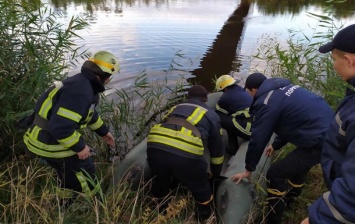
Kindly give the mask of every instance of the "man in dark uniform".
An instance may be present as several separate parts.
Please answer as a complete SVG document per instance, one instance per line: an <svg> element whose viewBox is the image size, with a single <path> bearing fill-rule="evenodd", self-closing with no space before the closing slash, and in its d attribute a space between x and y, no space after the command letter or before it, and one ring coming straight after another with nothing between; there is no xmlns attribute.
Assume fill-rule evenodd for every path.
<svg viewBox="0 0 355 224"><path fill-rule="evenodd" d="M204 150L208 149L210 153L210 167L212 175L217 176L220 174L224 158L224 146L222 141L220 121L216 112L205 104L208 92L203 86L195 85L188 90L188 100L171 108L165 116L162 123L154 126L148 135L147 152L148 163L153 172L156 176L154 177L151 191L153 196L159 199L163 198L169 194L169 188L172 179L177 180L190 190L195 200L195 211L196 219L201 221L206 219L210 216L213 197L208 177L208 165L204 157Z"/></svg>
<svg viewBox="0 0 355 224"><path fill-rule="evenodd" d="M99 97L99 93L105 90L104 86L110 81L111 75L119 71L120 67L117 59L111 53L104 51L99 51L83 64L80 73L67 78L60 82L57 82L51 87L40 97L35 105L35 118L32 124L24 136L24 141L27 147L26 151L32 155L38 156L44 159L52 167L56 169L60 185L57 191L60 197L72 199L76 195L75 192L83 192L89 197L95 195L99 188L99 184L96 179L94 162L90 157L90 150L81 134L78 130L87 127L96 132L107 144L114 145L114 138L108 128L103 122L95 109Z"/></svg>
<svg viewBox="0 0 355 224"><path fill-rule="evenodd" d="M231 155L235 154L239 147L238 142L238 137L249 141L251 133L251 118L249 114L249 108L252 102L252 98L242 87L238 85L238 81L229 75L221 75L216 81L216 91L223 91L223 94L219 100L216 106L216 113L220 116L221 122L221 126L227 131L229 144L228 151Z"/></svg>
<svg viewBox="0 0 355 224"><path fill-rule="evenodd" d="M348 83L348 87L346 91L346 95L336 110L336 114L325 136L321 162L324 179L327 187L330 190L324 194L308 208L309 219L304 220L301 224L335 223L333 224L348 223L355 223L355 127L355 33L355 23L339 31L332 41L320 47L319 52L324 53L331 52L333 60L333 67L343 80Z"/></svg>
<svg viewBox="0 0 355 224"><path fill-rule="evenodd" d="M268 186L267 190L269 207L267 218L267 224L276 224L281 223L281 218L287 203L291 202L293 198L300 195L306 173L315 165L319 163L324 135L334 114L332 110L322 97L316 95L297 85L293 85L288 79L278 78L273 78L267 79L262 73L252 73L246 80L245 88L254 98L250 111L253 117L252 129L252 133L245 161L245 172L234 175L231 179L238 183L244 178L249 178L252 171L254 171L267 144L274 132L278 135L272 144L267 147L265 153L270 156L274 150L278 150L289 142L296 146L296 149L291 152L284 158L272 164L267 173Z"/></svg>

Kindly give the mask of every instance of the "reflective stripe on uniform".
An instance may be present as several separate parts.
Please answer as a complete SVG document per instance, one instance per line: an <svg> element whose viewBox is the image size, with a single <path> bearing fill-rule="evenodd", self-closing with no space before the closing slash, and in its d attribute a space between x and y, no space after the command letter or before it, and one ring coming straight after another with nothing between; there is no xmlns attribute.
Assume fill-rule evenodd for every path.
<svg viewBox="0 0 355 224"><path fill-rule="evenodd" d="M94 123L90 125L89 126L90 129L94 131L95 130L99 128L103 125L103 122L101 118L99 116L97 120L95 123Z"/></svg>
<svg viewBox="0 0 355 224"><path fill-rule="evenodd" d="M56 193L59 198L64 199L72 198L74 196L74 192L72 190L65 188L61 188L57 187L56 189Z"/></svg>
<svg viewBox="0 0 355 224"><path fill-rule="evenodd" d="M75 144L79 142L81 135L79 132L75 131L74 131L72 135L66 138L62 139L58 139L57 141L61 144L67 147L67 148L71 147Z"/></svg>
<svg viewBox="0 0 355 224"><path fill-rule="evenodd" d="M154 142L163 144L174 147L187 152L198 155L203 155L204 150L202 141L200 138L190 135L193 133L182 126L181 131L177 130L173 130L168 128L161 127L160 123L159 125L155 125L151 130L148 136L148 142Z"/></svg>
<svg viewBox="0 0 355 224"><path fill-rule="evenodd" d="M282 196L286 194L286 191L284 191L282 192L277 189L275 189L267 188L267 192L274 195L278 196Z"/></svg>
<svg viewBox="0 0 355 224"><path fill-rule="evenodd" d="M222 108L217 104L216 105L216 110L220 112L225 114L229 114L228 111Z"/></svg>
<svg viewBox="0 0 355 224"><path fill-rule="evenodd" d="M330 192L329 191L323 194L323 198L331 212L332 212L333 215L339 222L347 224L355 224L355 223L347 221L339 212L330 202L329 199Z"/></svg>
<svg viewBox="0 0 355 224"><path fill-rule="evenodd" d="M219 165L217 164L222 164L224 160L224 156L220 156L222 157L216 157L212 158L211 156L211 163L214 164Z"/></svg>
<svg viewBox="0 0 355 224"><path fill-rule="evenodd" d="M273 90L269 92L266 97L264 101L264 103L266 106L270 98L274 91L275 90Z"/></svg>
<svg viewBox="0 0 355 224"><path fill-rule="evenodd" d="M63 117L71 120L75 122L79 122L81 120L82 116L79 114L75 112L62 107L60 107L57 112L57 114Z"/></svg>
<svg viewBox="0 0 355 224"><path fill-rule="evenodd" d="M56 86L48 95L48 96L44 101L38 113L41 117L46 118L47 118L48 113L52 106L52 101L53 97L54 97L61 87L62 86Z"/></svg>
<svg viewBox="0 0 355 224"><path fill-rule="evenodd" d="M95 183L95 180L91 179L83 174L83 172L77 172L76 175L77 178L80 183L80 184L82 188L82 192L85 193L86 196L93 197L98 192L100 187L99 183ZM88 182L91 182L93 186L94 185L95 185L94 189L91 190L89 186Z"/></svg>
<svg viewBox="0 0 355 224"><path fill-rule="evenodd" d="M71 156L76 154L77 153L61 145L47 145L41 142L36 139L33 139L28 136L31 135L27 132L24 136L24 142L29 150L34 153L40 156L48 157L53 158L62 158Z"/></svg>
<svg viewBox="0 0 355 224"><path fill-rule="evenodd" d="M247 122L246 127L244 128L238 123L235 117L243 114L245 118L249 118L251 117L249 113L249 108L246 108L246 109L238 111L232 114L233 119L232 120L235 127L240 131L245 134L250 136L251 134L251 122Z"/></svg>
<svg viewBox="0 0 355 224"><path fill-rule="evenodd" d="M336 122L339 126L339 134L343 136L345 136L346 132L342 129L342 122L340 118L339 112L338 112L335 117Z"/></svg>
<svg viewBox="0 0 355 224"><path fill-rule="evenodd" d="M193 112L186 120L192 124L195 125L203 118L204 114L208 111L207 109L197 105L192 104L192 106L196 106L196 108ZM179 104L182 105L188 105L186 104Z"/></svg>
<svg viewBox="0 0 355 224"><path fill-rule="evenodd" d="M93 103L89 109L88 114L83 123L80 127L81 129L86 128L87 124L90 123L91 120L95 110L95 104L94 105ZM92 130L96 130L98 128L93 129L90 127L88 127ZM93 125L92 123L91 125Z"/></svg>
<svg viewBox="0 0 355 224"><path fill-rule="evenodd" d="M291 186L295 188L299 188L303 187L303 184L296 184L292 183L289 179L288 182Z"/></svg>
<svg viewBox="0 0 355 224"><path fill-rule="evenodd" d="M198 202L199 204L206 205L212 201L213 199L213 195L211 195L210 199L204 202Z"/></svg>

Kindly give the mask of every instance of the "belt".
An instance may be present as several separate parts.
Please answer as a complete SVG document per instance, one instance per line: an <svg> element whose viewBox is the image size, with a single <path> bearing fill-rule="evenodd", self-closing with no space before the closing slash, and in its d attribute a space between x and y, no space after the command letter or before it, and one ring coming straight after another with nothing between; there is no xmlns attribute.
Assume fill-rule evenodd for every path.
<svg viewBox="0 0 355 224"><path fill-rule="evenodd" d="M190 122L186 121L186 119L178 117L168 117L164 123L167 124L172 124L180 126L185 128L191 130L194 135L200 138L201 138L201 135L199 131L196 127L197 126L192 125Z"/></svg>
<svg viewBox="0 0 355 224"><path fill-rule="evenodd" d="M35 117L33 123L37 126L44 130L47 130L48 124L49 121L40 116L41 115L35 114Z"/></svg>

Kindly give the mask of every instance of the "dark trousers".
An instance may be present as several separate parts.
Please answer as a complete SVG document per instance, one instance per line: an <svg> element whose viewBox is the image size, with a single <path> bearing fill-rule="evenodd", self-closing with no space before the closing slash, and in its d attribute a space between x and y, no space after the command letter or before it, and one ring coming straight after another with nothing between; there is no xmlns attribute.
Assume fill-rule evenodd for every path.
<svg viewBox="0 0 355 224"><path fill-rule="evenodd" d="M195 205L195 216L196 220L203 221L208 219L213 209L213 201L212 192L207 173L207 163L201 155L201 159L190 159L171 153L153 148L147 148L147 160L154 176L151 191L153 196L160 199L168 195L172 181L177 181L191 191L196 202Z"/></svg>
<svg viewBox="0 0 355 224"><path fill-rule="evenodd" d="M245 140L249 140L250 136L242 132L234 125L233 121L233 117L231 115L221 114L223 113L218 113L220 117L221 121L221 124L222 128L226 130L228 135L228 141L229 145L228 148L228 152L232 155L234 155L237 151L239 147L238 141L238 137L239 137ZM235 119L237 123L243 127L244 128L246 127L247 123L246 119L244 119L240 117L236 117Z"/></svg>
<svg viewBox="0 0 355 224"><path fill-rule="evenodd" d="M297 148L293 151L289 153L286 157L272 164L270 168L267 173L268 187L268 199L269 207L267 219L269 224L276 224L281 223L281 217L285 209L287 203L294 199L293 198L298 196L301 192L303 183L304 183L305 176L312 167L320 162L321 150L321 146L315 146L317 147L303 148Z"/></svg>
<svg viewBox="0 0 355 224"><path fill-rule="evenodd" d="M163 198L169 194L169 189L173 180L176 180L191 191L194 198L197 202L202 203L210 200L212 193L207 173L207 163L202 156L201 160L194 159L190 159L157 149L151 148L147 148L147 154L148 164L152 171L154 177L151 190L154 197Z"/></svg>
<svg viewBox="0 0 355 224"><path fill-rule="evenodd" d="M91 179L97 182L96 177L95 170L95 166L91 157L84 160L80 160L77 155L74 155L69 157L63 158L44 158L48 164L56 170L60 184L60 187L70 189L79 192L85 191L82 186L88 186L91 191L96 187L91 184L91 181L85 179ZM83 179L79 180L77 176L84 176L84 181Z"/></svg>

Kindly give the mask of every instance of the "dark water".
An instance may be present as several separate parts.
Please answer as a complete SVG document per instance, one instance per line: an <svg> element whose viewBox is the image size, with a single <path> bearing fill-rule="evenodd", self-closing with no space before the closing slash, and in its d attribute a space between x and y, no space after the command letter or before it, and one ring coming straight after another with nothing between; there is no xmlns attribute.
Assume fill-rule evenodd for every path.
<svg viewBox="0 0 355 224"><path fill-rule="evenodd" d="M306 33L312 33L318 22L307 15L308 12L324 14L326 4L324 0L304 1L260 0L256 1L240 0L145 0L106 1L92 0L83 1L77 0L61 1L47 0L54 8L66 10L68 18L82 12L90 12L94 18L90 21L90 29L79 33L84 39L76 41L79 45L84 44L93 52L100 49L109 50L119 57L121 65L121 73L113 79L114 87L129 86L140 71L147 70L152 77L158 79L165 75L163 71L172 66L176 69L187 71L186 77L190 82L203 84L211 92L214 88L213 80L221 75L234 72L234 77L245 78L251 70L258 69L263 70L263 64L258 65L258 61L251 61L250 56L255 54L262 35L267 34L278 35L280 40L288 38L287 29L301 29ZM350 1L340 5L331 11L336 23L350 24L354 22L355 1ZM170 77L177 77L181 74L175 73Z"/></svg>

